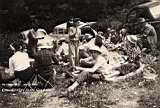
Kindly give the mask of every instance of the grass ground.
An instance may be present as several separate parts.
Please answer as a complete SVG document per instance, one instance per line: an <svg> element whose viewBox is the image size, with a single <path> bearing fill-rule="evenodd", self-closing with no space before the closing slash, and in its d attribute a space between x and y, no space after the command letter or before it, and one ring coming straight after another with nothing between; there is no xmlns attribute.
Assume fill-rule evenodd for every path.
<svg viewBox="0 0 160 108"><path fill-rule="evenodd" d="M160 91L160 85L158 84L159 80L158 82L148 81L142 83L144 84L138 83L143 81L143 79L139 78L138 78L128 81L117 83L107 83L99 82L91 83L90 85L86 84L82 85L82 86L75 90L75 92L69 94L69 96L65 98L58 98L58 93L62 90L66 88L55 88L49 91L26 92L18 93L1 93L0 98L0 107L7 108L55 108L56 105L56 108L82 108L80 107L87 108L159 108L160 106L160 94L159 89Z"/></svg>
<svg viewBox="0 0 160 108"><path fill-rule="evenodd" d="M73 92L68 95L68 97L62 98L58 98L60 92L66 89L70 84L70 82L62 77L57 79L55 85L53 89L49 89L49 91L42 91L38 90L37 92L30 91L32 92L22 92L16 93L10 92L12 93L6 92L0 93L0 108L53 108L160 108L160 77L159 77L155 80L146 80L140 75L138 76L134 77L121 82L113 83L103 82L99 82L85 83L78 88ZM160 61L156 62L158 63L152 63L150 64L156 71L159 75Z"/></svg>

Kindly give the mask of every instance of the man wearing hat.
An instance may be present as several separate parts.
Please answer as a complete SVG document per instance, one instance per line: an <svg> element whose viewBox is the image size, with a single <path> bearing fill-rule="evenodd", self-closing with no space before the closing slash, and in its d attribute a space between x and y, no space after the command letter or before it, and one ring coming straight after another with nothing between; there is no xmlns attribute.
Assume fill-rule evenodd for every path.
<svg viewBox="0 0 160 108"><path fill-rule="evenodd" d="M101 49L97 46L93 46L95 47L91 47L89 50L93 58L93 60L95 60L94 66L92 68L88 68L78 67L76 65L75 69L78 70L82 71L78 76L77 80L67 89L67 92L71 92L72 91L77 87L80 86L78 85L84 82L84 81L88 81L92 79L95 80L104 80L104 76L107 77L111 77L120 73L117 73L117 71L115 71L114 75L111 71L108 70L112 70L112 67L109 66L109 64L107 64L107 62L103 56L100 54L102 54ZM110 74L112 73L112 75Z"/></svg>
<svg viewBox="0 0 160 108"><path fill-rule="evenodd" d="M139 41L141 45L141 48L147 48L153 50L155 50L157 46L157 34L155 29L152 25L147 22L146 21L144 18L140 18L139 17L138 22L140 26L141 33L140 34Z"/></svg>
<svg viewBox="0 0 160 108"><path fill-rule="evenodd" d="M103 32L98 32L98 33L95 38L93 38L87 43L83 45L86 49L88 49L92 47L97 47L97 45L100 49L104 58L107 60L108 60L108 51L106 47L104 45L104 40L105 40L103 36Z"/></svg>

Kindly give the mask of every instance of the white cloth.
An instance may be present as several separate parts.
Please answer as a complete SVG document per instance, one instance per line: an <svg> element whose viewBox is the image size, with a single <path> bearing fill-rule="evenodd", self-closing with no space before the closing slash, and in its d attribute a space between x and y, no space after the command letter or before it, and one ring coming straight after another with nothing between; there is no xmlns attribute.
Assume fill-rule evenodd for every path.
<svg viewBox="0 0 160 108"><path fill-rule="evenodd" d="M69 49L68 44L67 44L63 42L61 46L59 47L57 52L55 53L60 56L62 52L64 55L69 55Z"/></svg>
<svg viewBox="0 0 160 108"><path fill-rule="evenodd" d="M22 71L30 67L30 60L27 53L23 52L17 51L13 56L9 58L9 65L10 73L14 73L14 71Z"/></svg>
<svg viewBox="0 0 160 108"><path fill-rule="evenodd" d="M109 52L107 48L103 45L100 47L100 49L102 53L103 58L104 57L107 62L108 62L109 58Z"/></svg>
<svg viewBox="0 0 160 108"><path fill-rule="evenodd" d="M83 44L84 48L89 48L95 46L95 38L91 39L88 43L85 43L84 46Z"/></svg>

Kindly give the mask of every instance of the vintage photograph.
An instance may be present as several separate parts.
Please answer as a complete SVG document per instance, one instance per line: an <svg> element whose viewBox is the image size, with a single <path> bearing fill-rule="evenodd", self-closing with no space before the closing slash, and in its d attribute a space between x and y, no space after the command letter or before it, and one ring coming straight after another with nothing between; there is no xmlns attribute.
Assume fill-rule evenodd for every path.
<svg viewBox="0 0 160 108"><path fill-rule="evenodd" d="M0 0L0 108L160 108L160 24L160 0Z"/></svg>

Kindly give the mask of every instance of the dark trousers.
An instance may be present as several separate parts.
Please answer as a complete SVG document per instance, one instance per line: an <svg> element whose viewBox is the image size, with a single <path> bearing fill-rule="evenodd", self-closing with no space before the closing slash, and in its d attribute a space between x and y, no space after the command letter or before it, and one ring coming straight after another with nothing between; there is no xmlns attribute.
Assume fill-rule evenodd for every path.
<svg viewBox="0 0 160 108"><path fill-rule="evenodd" d="M27 82L31 79L34 73L32 68L30 67L22 71L15 71L15 78L17 78L26 83Z"/></svg>
<svg viewBox="0 0 160 108"><path fill-rule="evenodd" d="M125 75L132 72L136 71L139 67L140 65L137 63L126 63L128 64L123 64L119 67L115 69L119 71L120 71L120 75Z"/></svg>
<svg viewBox="0 0 160 108"><path fill-rule="evenodd" d="M102 74L97 72L93 73L88 72L84 71L82 72L78 75L77 82L80 84L84 82L85 81L89 82L96 81L103 80L103 75Z"/></svg>

